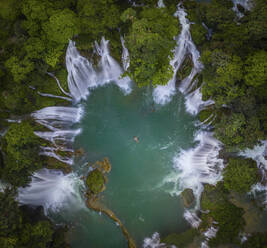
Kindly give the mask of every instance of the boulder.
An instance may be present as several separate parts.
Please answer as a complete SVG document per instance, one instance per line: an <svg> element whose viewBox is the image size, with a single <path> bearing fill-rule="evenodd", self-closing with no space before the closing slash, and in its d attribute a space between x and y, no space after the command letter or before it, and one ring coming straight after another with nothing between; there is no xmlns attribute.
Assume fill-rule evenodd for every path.
<svg viewBox="0 0 267 248"><path fill-rule="evenodd" d="M193 190L191 189L186 189L182 192L181 196L182 194L182 198L185 206L186 207L188 208L192 206L195 200L194 193L193 195Z"/></svg>

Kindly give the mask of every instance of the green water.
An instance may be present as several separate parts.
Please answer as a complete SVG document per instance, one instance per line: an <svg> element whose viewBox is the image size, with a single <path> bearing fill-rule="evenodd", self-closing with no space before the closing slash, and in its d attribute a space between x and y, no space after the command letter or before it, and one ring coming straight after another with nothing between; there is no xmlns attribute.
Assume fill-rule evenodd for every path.
<svg viewBox="0 0 267 248"><path fill-rule="evenodd" d="M102 202L118 216L137 243L137 247L141 247L144 238L150 236L157 231L163 236L169 233L181 231L189 226L183 218L184 211L182 201L179 197L169 195L168 186L161 186L162 180L172 171L172 159L180 148L187 149L193 145L194 121L196 120L185 111L183 95L177 94L170 104L162 107L154 105L150 90L134 89L130 95L125 96L116 86L109 85L93 91L84 105L84 116L79 125L83 131L76 139L75 143L76 149L81 147L85 150L85 154L80 160L76 161L74 170L83 175L88 168L83 165L87 162L93 163L106 157L110 158L112 169L108 176L107 188L101 195ZM83 210L76 214L76 223L71 238L72 247L77 248L91 247L96 248L122 248L128 246L119 228L107 217L90 210ZM139 137L139 144L134 141L133 136Z"/></svg>

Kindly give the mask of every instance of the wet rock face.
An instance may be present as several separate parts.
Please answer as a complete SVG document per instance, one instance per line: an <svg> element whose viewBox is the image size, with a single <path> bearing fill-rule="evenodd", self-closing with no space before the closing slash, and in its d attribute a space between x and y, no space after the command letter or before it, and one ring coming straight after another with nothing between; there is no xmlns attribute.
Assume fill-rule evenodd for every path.
<svg viewBox="0 0 267 248"><path fill-rule="evenodd" d="M182 195L183 200L185 207L189 208L190 207L192 206L195 200L195 199L192 189L186 189L182 192L181 196Z"/></svg>

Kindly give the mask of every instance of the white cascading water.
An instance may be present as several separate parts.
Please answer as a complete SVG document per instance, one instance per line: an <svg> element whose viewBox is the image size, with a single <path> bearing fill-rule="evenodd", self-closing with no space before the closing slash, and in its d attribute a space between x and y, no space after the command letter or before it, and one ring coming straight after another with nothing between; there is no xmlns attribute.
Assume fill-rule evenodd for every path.
<svg viewBox="0 0 267 248"><path fill-rule="evenodd" d="M51 73L49 73L56 81L61 91L67 97L53 96L55 95L41 93L41 95L48 97L59 97L66 100L72 100L77 104L80 100L85 99L89 94L89 89L95 88L104 84L114 81L122 90L126 94L131 93L131 83L129 77L119 78L123 71L119 65L110 55L108 47L108 41L102 38L100 46L96 43L95 48L100 57L99 70L95 70L92 64L85 58L81 56L75 46L74 42L70 40L66 55L66 65L68 73L68 83L69 93L62 88L58 79ZM72 145L75 138L81 131L80 129L73 129L72 125L80 121L83 113L82 108L78 105L70 107L56 106L44 108L33 113L32 116L36 122L42 125L48 129L47 131L36 131L35 134L41 138L50 142L50 146L41 146L40 155L51 157L69 165L73 165L73 152ZM26 204L36 206L43 206L47 214L48 209L55 211L64 205L78 202L78 205L83 205L82 201L79 190L78 190L82 182L76 175L72 173L65 175L60 171L43 169L32 175L32 181L28 187L19 189L18 199L21 204ZM128 52L122 41L124 54ZM60 155L63 151L65 155Z"/></svg>
<svg viewBox="0 0 267 248"><path fill-rule="evenodd" d="M55 170L42 169L32 175L32 180L28 187L23 188L19 188L18 200L20 204L24 204L34 206L43 206L46 214L47 214L49 210L55 212L67 205L73 208L84 208L85 206L84 202L81 196L80 190L84 187L83 181L78 178L74 173L72 173L65 175L61 171Z"/></svg>
<svg viewBox="0 0 267 248"><path fill-rule="evenodd" d="M122 52L122 63L124 71L127 71L128 67L129 69L130 63L130 59L129 52L125 45L125 41L123 37L122 36L120 37L123 51Z"/></svg>
<svg viewBox="0 0 267 248"><path fill-rule="evenodd" d="M171 80L166 85L162 85L158 86L154 89L153 96L154 101L158 104L163 105L171 101L176 92L176 75L184 60L188 54L191 58L193 63L193 67L190 73L187 77L183 79L180 85L179 89L182 93L186 95L186 107L188 112L192 114L197 114L202 107L212 104L212 101L202 101L201 96L200 90L199 88L194 91L190 93L190 91L197 82L197 80L194 80L195 76L202 70L203 66L199 61L200 56L199 52L196 47L192 40L190 32L190 22L186 17L187 13L185 11L179 4L176 12L174 16L178 17L182 28L181 32L177 38L175 38L177 42L177 46L174 50L174 56L170 63L173 69L173 76Z"/></svg>
<svg viewBox="0 0 267 248"><path fill-rule="evenodd" d="M201 220L194 211L186 210L185 209L184 217L187 221L193 228L197 228L200 225L201 221Z"/></svg>
<svg viewBox="0 0 267 248"><path fill-rule="evenodd" d="M165 8L165 4L164 4L163 0L159 0L157 4L158 4L158 8Z"/></svg>
<svg viewBox="0 0 267 248"><path fill-rule="evenodd" d="M262 141L252 149L246 149L238 154L247 158L250 158L256 161L258 167L261 173L262 179L261 177L261 182L260 182L253 186L251 192L256 196L259 192L262 197L262 202L265 207L267 206L267 140L263 140L265 141Z"/></svg>
<svg viewBox="0 0 267 248"><path fill-rule="evenodd" d="M208 242L211 238L215 237L218 230L218 229L212 226L205 232L204 231L205 242L204 240L201 244L201 248L208 248L209 246L208 247Z"/></svg>
<svg viewBox="0 0 267 248"><path fill-rule="evenodd" d="M199 131L195 137L195 142L199 142L196 146L187 150L183 150L181 149L177 156L174 157L174 171L168 176L164 179L163 184L168 184L172 183L174 185L173 190L169 193L179 195L184 189L188 188L192 189L194 193L197 198L197 208L199 208L199 204L200 196L203 190L203 184L207 183L214 185L222 178L221 172L224 167L223 160L218 158L219 152L221 148L221 143L213 137L213 133L204 131Z"/></svg>
<svg viewBox="0 0 267 248"><path fill-rule="evenodd" d="M131 92L132 88L131 87L131 81L129 77L120 77L123 73L123 71L119 64L116 61L110 54L108 47L108 43L110 42L104 39L106 38L102 37L100 45L96 42L95 43L95 48L98 54L101 58L99 63L99 67L102 71L98 74L98 82L113 82L126 94L132 93ZM125 50L126 48L124 44L123 43L124 53L128 53Z"/></svg>
<svg viewBox="0 0 267 248"><path fill-rule="evenodd" d="M121 78L123 71L119 64L114 60L110 54L108 46L108 41L103 37L101 40L100 45L95 41L95 49L100 57L99 67L96 71L91 62L90 62L85 58L81 56L75 46L75 42L71 41L69 43L66 56L66 65L68 73L68 86L73 99L78 102L82 99L86 99L89 94L89 90L103 85L110 82L115 82L125 94L129 94L131 91L131 80L127 77Z"/></svg>
<svg viewBox="0 0 267 248"><path fill-rule="evenodd" d="M238 18L242 18L244 15L244 14L240 12L237 6L240 5L246 10L249 11L252 7L252 0L232 0L234 5L232 9L234 10L232 11L235 11Z"/></svg>
<svg viewBox="0 0 267 248"><path fill-rule="evenodd" d="M150 237L145 238L143 244L143 248L165 248L167 247L166 244L160 242L160 237L159 233L155 232L150 239ZM176 246L172 245L173 246L167 246L171 248L176 248Z"/></svg>

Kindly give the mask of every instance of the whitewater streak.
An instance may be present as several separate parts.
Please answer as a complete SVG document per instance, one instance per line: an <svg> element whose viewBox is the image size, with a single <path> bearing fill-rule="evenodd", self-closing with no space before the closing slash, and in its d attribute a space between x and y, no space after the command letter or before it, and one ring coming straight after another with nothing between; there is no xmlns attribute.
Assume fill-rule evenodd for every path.
<svg viewBox="0 0 267 248"><path fill-rule="evenodd" d="M84 188L84 184L82 180L80 180L78 176L72 173L65 175L61 171L55 170L42 169L33 174L31 183L28 187L24 188L19 188L18 201L22 204L34 206L43 206L46 214L50 211L56 212L60 209L65 205L78 208L86 208L83 200L81 197L80 190Z"/></svg>
<svg viewBox="0 0 267 248"><path fill-rule="evenodd" d="M193 148L186 150L181 149L173 159L173 164L174 170L166 177L160 185L163 186L173 184L173 189L168 192L174 195L179 195L184 189L188 188L192 189L196 199L196 204L194 209L187 209L184 214L184 218L190 223L192 227L197 228L201 221L197 215L195 210L200 209L200 197L203 190L203 184L210 184L215 185L222 177L221 173L224 167L223 160L219 158L219 152L222 146L220 142L213 137L213 133L208 131L200 130L195 135L194 140L196 144ZM171 101L172 97L176 94L176 75L187 56L190 56L193 63L193 68L188 76L181 80L179 87L180 92L185 95L185 105L186 109L190 114L195 115L201 110L214 103L212 100L202 101L201 86L197 88L197 74L204 68L199 60L200 54L191 38L190 29L190 21L186 18L187 14L179 3L175 14L179 19L182 29L180 34L176 39L177 45L174 51L174 56L170 63L174 71L172 79L165 86L158 86L154 89L153 96L155 102L159 104L163 105ZM210 117L200 125L203 130L209 125L206 123L212 119Z"/></svg>
<svg viewBox="0 0 267 248"><path fill-rule="evenodd" d="M68 73L68 86L69 92L65 92L58 79L51 73L47 73L55 79L61 91L66 97L61 98L74 101L75 105L70 107L58 106L47 107L34 112L30 115L35 119L35 121L46 128L46 131L36 131L35 134L49 143L41 147L40 155L51 157L69 165L73 165L74 155L74 151L72 145L76 136L81 132L81 129L73 129L73 125L79 122L83 114L82 107L78 104L82 99L86 99L92 89L113 82L126 94L131 93L131 80L127 77L121 77L123 70L117 62L111 57L108 46L108 41L102 37L100 45L95 41L95 50L100 57L99 65L95 69L93 64L79 54L74 42L70 40L66 54L66 65ZM72 173L65 175L60 171L43 169L38 171L32 176L32 180L29 186L24 188L19 189L18 199L21 204L26 204L34 206L43 206L47 214L49 209L55 211L62 207L65 203L82 202L80 191L80 186L83 184L78 175ZM122 38L123 58L126 60L129 55L128 51L124 44L124 40ZM48 94L40 93L44 96L51 97L61 97ZM123 59L122 64L126 63ZM123 67L126 69L127 64ZM77 205L83 205L82 203Z"/></svg>
<svg viewBox="0 0 267 248"><path fill-rule="evenodd" d="M187 14L181 4L179 4L175 13L174 16L178 17L182 28L181 33L175 39L177 43L173 53L173 59L169 62L173 69L173 76L166 85L160 85L155 88L153 94L153 98L156 103L163 105L170 102L172 98L176 92L176 75L181 66L185 60L186 56L190 56L193 63L193 67L189 75L181 81L179 89L182 93L186 95L186 108L189 113L196 114L204 107L213 103L212 101L202 101L202 97L200 92L200 88L191 91L196 84L198 80L194 77L202 70L203 66L199 60L200 56L199 52L196 47L192 40L190 30L190 21L186 18Z"/></svg>
<svg viewBox="0 0 267 248"><path fill-rule="evenodd" d="M238 154L247 158L250 158L256 161L258 169L259 169L262 177L260 182L252 186L251 193L256 197L254 198L259 198L256 196L260 193L262 197L262 202L265 207L267 206L267 156L267 140L263 140L257 145L252 149L246 149Z"/></svg>

